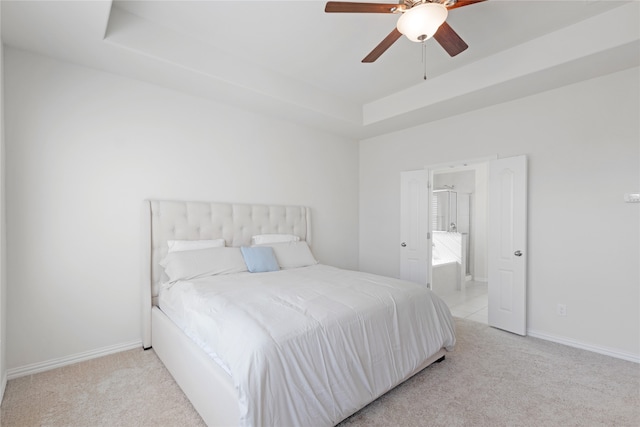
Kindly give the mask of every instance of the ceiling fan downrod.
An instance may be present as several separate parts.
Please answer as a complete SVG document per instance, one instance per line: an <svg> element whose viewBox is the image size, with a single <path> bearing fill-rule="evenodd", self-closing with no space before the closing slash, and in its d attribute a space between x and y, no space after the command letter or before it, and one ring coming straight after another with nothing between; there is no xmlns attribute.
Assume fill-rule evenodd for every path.
<svg viewBox="0 0 640 427"><path fill-rule="evenodd" d="M425 40L422 40L422 59L424 70L423 80L427 80L427 75L426 56L426 45Z"/></svg>

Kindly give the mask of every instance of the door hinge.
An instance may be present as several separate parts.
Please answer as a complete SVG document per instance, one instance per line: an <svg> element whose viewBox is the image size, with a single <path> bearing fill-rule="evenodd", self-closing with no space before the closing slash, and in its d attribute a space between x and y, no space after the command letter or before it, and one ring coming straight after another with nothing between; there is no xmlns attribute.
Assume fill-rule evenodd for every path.
<svg viewBox="0 0 640 427"><path fill-rule="evenodd" d="M427 234L427 240L430 240L431 238L431 234L429 231Z"/></svg>

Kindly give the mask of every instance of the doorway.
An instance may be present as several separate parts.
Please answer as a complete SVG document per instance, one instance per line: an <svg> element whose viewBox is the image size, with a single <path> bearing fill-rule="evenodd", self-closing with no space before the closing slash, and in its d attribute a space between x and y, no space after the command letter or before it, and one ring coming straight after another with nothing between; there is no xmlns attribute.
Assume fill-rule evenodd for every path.
<svg viewBox="0 0 640 427"><path fill-rule="evenodd" d="M447 303L454 316L488 324L487 247L487 201L488 162L482 161L475 163L464 162L458 164L429 168L431 187L430 216L432 235L431 278L431 289Z"/></svg>
<svg viewBox="0 0 640 427"><path fill-rule="evenodd" d="M433 287L433 248L438 242L432 239L433 221L445 224L449 233L457 233L458 212L455 213L455 222L450 214L442 220L432 218L431 211L448 209L452 210L454 204L448 196L448 207L433 207L432 202L434 173L457 172L469 166L484 168L486 179L485 196L481 197L479 193L483 186L479 184L479 174L475 175L475 188L478 192L470 199L476 218L470 222L470 229L477 231L471 238L471 249L481 244L482 249L469 256L475 269L471 275L474 282L486 281L488 290L488 325L521 335L526 335L527 287L527 155L513 157L485 159L466 162L460 165L443 165L401 173L400 278ZM466 268L462 270L455 285L467 300ZM456 248L464 244L455 239L455 248L461 259L467 251ZM481 239L478 231L486 224L485 239ZM486 213L485 218L480 220L477 215L484 209ZM486 265L486 277L477 267ZM481 262L483 254L487 264ZM444 186L443 190L454 190ZM450 243L442 243L442 248Z"/></svg>

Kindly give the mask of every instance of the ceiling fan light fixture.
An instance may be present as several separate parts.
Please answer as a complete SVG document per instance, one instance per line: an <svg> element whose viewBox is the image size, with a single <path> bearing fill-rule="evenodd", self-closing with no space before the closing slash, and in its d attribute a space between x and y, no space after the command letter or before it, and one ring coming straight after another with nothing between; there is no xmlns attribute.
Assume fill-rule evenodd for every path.
<svg viewBox="0 0 640 427"><path fill-rule="evenodd" d="M448 15L448 11L444 5L437 3L424 3L413 7L406 11L399 19L397 23L397 30L404 35L410 40L414 42L420 42L431 38L446 19Z"/></svg>

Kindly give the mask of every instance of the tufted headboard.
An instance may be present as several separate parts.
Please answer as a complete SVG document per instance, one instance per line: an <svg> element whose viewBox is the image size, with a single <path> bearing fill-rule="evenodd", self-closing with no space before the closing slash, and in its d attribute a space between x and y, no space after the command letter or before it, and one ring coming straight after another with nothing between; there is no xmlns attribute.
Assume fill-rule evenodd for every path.
<svg viewBox="0 0 640 427"><path fill-rule="evenodd" d="M224 238L227 246L238 246L249 245L253 235L274 233L293 234L310 243L310 232L309 209L301 206L282 206L201 202L166 201L148 200L143 202L142 216L143 244L142 301L143 345L146 349L151 346L151 310L153 305L157 305L157 297L164 274L159 263L167 254L167 240L198 240Z"/></svg>

